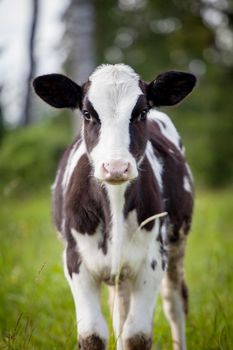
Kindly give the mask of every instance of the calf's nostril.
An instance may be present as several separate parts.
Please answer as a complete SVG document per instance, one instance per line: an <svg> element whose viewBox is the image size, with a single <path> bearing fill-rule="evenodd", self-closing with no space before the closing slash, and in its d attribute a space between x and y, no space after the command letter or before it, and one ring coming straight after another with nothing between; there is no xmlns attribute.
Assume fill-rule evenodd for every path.
<svg viewBox="0 0 233 350"><path fill-rule="evenodd" d="M108 172L106 173L110 172L110 167L109 163L104 163L103 166L103 170L104 168L105 172Z"/></svg>
<svg viewBox="0 0 233 350"><path fill-rule="evenodd" d="M127 164L125 169L124 172L125 173L127 173L129 168L129 164Z"/></svg>

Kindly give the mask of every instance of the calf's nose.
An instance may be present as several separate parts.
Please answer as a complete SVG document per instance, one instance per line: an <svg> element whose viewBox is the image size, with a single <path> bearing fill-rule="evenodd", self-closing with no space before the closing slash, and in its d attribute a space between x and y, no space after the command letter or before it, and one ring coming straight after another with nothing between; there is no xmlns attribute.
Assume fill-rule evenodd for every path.
<svg viewBox="0 0 233 350"><path fill-rule="evenodd" d="M128 179L128 174L129 164L127 161L120 159L115 159L117 160L113 160L103 163L104 175L105 179L111 181L111 180L114 181L120 180L118 181L123 181Z"/></svg>

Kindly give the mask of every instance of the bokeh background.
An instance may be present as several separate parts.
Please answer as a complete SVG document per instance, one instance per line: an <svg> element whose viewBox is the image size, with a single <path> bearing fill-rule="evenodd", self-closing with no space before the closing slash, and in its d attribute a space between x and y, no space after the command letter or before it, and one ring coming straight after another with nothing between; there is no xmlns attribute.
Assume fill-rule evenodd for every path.
<svg viewBox="0 0 233 350"><path fill-rule="evenodd" d="M194 92L179 107L162 109L171 116L181 135L196 183L196 204L193 227L188 244L186 263L186 273L190 288L190 312L187 325L188 349L233 349L233 306L232 294L233 242L232 238L233 214L233 0L17 0L0 0L0 221L0 348L13 349L75 349L76 336L74 310L71 294L62 275L61 258L62 246L55 237L50 215L50 189L59 159L64 149L72 140L80 128L79 114L64 110L57 110L47 106L32 93L31 82L35 76L50 73L65 73L81 85L98 64L105 63L116 63L123 62L133 67L145 80L150 81L161 72L172 69L190 71L198 77L198 84ZM155 322L154 349L171 349L169 330L163 317L159 300ZM106 289L103 293L103 308L109 323L111 337L110 348L115 348L110 319L106 303Z"/></svg>

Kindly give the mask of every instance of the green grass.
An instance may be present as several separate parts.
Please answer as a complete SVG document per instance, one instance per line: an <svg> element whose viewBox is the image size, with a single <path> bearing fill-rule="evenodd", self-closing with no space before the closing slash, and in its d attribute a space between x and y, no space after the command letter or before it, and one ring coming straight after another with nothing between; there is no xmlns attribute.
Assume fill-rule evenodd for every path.
<svg viewBox="0 0 233 350"><path fill-rule="evenodd" d="M0 255L0 349L41 349L45 350L76 349L76 334L74 306L68 286L63 276L61 256L62 250L62 245L55 236L51 221L49 193L49 189L47 194L40 193L34 196L22 197L2 197L0 206L1 238ZM186 259L186 274L190 291L190 311L187 323L187 333L188 349L229 350L233 348L233 300L232 296L233 288L233 240L232 236L233 218L233 189L227 191L211 192L206 191L197 192L195 215L193 228L189 238ZM162 312L161 303L159 299L155 318L154 335L154 349L171 349L171 343L169 329ZM103 304L106 315L106 298L104 297ZM113 337L109 348L114 349ZM111 329L108 313L107 318Z"/></svg>

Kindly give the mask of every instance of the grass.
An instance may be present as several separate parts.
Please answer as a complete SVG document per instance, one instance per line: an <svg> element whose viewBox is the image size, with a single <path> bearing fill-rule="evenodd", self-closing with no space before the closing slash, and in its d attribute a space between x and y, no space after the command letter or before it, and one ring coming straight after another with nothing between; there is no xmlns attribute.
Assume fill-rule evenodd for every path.
<svg viewBox="0 0 233 350"><path fill-rule="evenodd" d="M15 197L8 195L3 196L0 205L0 243L0 349L37 349L45 350L76 349L76 334L74 306L68 286L63 276L61 259L62 245L55 236L51 223L49 189L46 194L42 193L25 197ZM197 192L195 216L193 228L188 241L186 260L186 274L190 290L190 311L187 323L187 333L188 349L215 350L220 349L229 350L233 348L233 300L232 296L233 286L233 239L232 235L233 219L233 189L215 192L205 191ZM171 343L169 329L162 312L161 303L159 299L155 318L154 335L154 349L171 349ZM104 290L103 307L111 330L110 320L106 305L106 299ZM114 349L114 342L111 336L110 349Z"/></svg>

